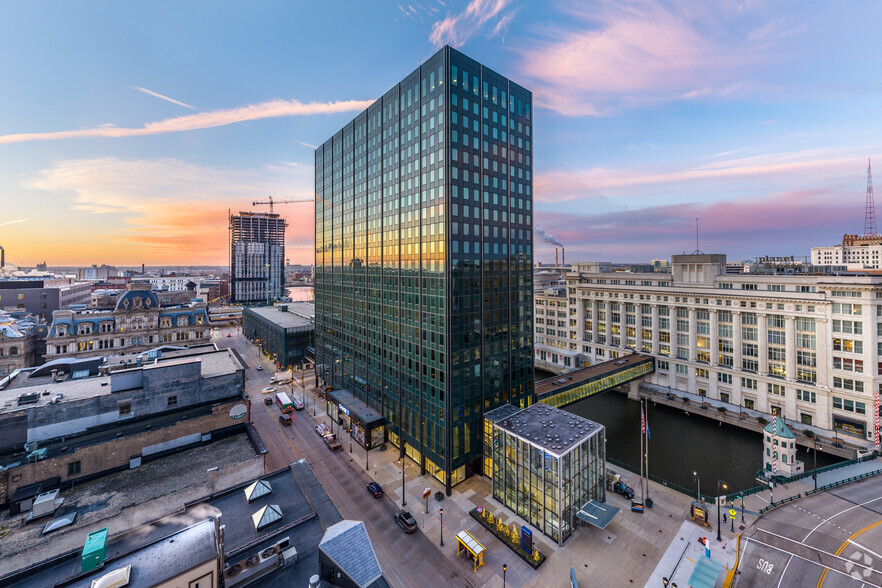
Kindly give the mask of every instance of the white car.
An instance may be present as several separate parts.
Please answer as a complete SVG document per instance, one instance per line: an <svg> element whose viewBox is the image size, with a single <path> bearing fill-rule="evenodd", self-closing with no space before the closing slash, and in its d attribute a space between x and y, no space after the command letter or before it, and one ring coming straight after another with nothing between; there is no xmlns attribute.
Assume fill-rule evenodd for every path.
<svg viewBox="0 0 882 588"><path fill-rule="evenodd" d="M263 369L264 369L262 365L258 364L256 368L259 371L263 371Z"/></svg>

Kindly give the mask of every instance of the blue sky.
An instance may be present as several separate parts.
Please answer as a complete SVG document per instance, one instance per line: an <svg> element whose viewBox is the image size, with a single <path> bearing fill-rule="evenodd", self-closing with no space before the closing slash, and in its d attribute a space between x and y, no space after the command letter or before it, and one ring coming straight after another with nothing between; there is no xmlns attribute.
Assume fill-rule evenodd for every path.
<svg viewBox="0 0 882 588"><path fill-rule="evenodd" d="M701 218L700 249L739 259L760 255L808 255L810 246L838 243L842 234L863 232L867 157L880 156L880 4L868 2L640 1L528 2L524 0L431 1L418 3L342 2L5 2L0 29L0 240L12 263L223 264L226 257L226 215L266 196L312 197L312 146L320 143L445 43L449 44L534 91L534 222L566 245L569 260L643 261L695 249L695 217ZM295 203L281 209L289 217L289 257L294 263L312 261L312 208ZM553 247L537 241L536 261L552 261Z"/></svg>

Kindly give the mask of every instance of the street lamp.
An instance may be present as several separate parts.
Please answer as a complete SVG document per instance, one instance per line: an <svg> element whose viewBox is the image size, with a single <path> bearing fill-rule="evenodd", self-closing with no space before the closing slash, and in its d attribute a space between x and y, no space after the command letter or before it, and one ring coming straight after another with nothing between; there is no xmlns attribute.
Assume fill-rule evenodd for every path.
<svg viewBox="0 0 882 588"><path fill-rule="evenodd" d="M442 546L444 545L443 538L443 508L441 508L439 512L440 512L440 545Z"/></svg>
<svg viewBox="0 0 882 588"><path fill-rule="evenodd" d="M816 440L813 440L813 473L812 477L814 482L814 490L817 491L817 450L819 446Z"/></svg>
<svg viewBox="0 0 882 588"><path fill-rule="evenodd" d="M693 476L695 479L697 483L697 500L701 503L700 486L700 478L697 471L693 471Z"/></svg>
<svg viewBox="0 0 882 588"><path fill-rule="evenodd" d="M349 442L349 452L352 453L352 441L351 424L348 431L350 437Z"/></svg>
<svg viewBox="0 0 882 588"><path fill-rule="evenodd" d="M741 503L741 522L745 524L744 511L744 497L743 492L741 495L740 493Z"/></svg>
<svg viewBox="0 0 882 588"><path fill-rule="evenodd" d="M405 463L404 459L400 459L401 463L402 477L402 506L406 506L405 482Z"/></svg>
<svg viewBox="0 0 882 588"><path fill-rule="evenodd" d="M503 567L503 588L507 587L506 586L506 578L507 564L504 564Z"/></svg>
<svg viewBox="0 0 882 588"><path fill-rule="evenodd" d="M722 541L720 530L721 522L721 511L722 505L720 499L720 489L727 489L726 483L718 479L717 482L717 509L718 515L717 538L718 541Z"/></svg>

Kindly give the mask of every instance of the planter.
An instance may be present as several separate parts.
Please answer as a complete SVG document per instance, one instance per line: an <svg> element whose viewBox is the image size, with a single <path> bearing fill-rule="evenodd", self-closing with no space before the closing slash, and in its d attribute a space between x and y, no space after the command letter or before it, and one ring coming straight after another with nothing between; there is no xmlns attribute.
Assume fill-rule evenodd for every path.
<svg viewBox="0 0 882 588"><path fill-rule="evenodd" d="M527 564L536 569L547 559L546 556L537 550L535 551L539 559L535 559L532 554L527 553L521 546L519 541L514 544L505 533L509 530L504 526L502 532L496 529L496 525L492 524L477 512L477 508L470 510L469 515L478 522L488 531L510 549Z"/></svg>

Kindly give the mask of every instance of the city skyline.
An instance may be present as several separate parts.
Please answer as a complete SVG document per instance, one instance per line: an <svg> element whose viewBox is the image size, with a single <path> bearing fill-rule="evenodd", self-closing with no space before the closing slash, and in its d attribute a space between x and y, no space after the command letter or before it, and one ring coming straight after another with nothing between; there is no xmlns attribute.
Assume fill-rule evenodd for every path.
<svg viewBox="0 0 882 588"><path fill-rule="evenodd" d="M29 266L45 260L51 265L223 264L227 258L227 213L253 209L250 202L267 197L312 197L314 148L445 43L452 45L533 90L536 110L535 224L566 245L568 260L640 261L695 249L695 218L701 218L699 248L738 259L766 254L808 256L810 246L838 243L842 234L862 232L867 159L880 151L872 132L881 119L873 97L879 90L868 66L880 57L870 32L882 9L874 6L816 4L811 11L793 2L773 7L734 2L699 8L676 2L529 3L508 0L367 6L353 3L344 11L321 5L214 6L199 2L176 8L171 20L164 5L126 6L107 3L10 5L0 29L0 106L7 114L0 126L1 241L8 262ZM313 263L313 213L309 203L278 206L289 222L287 257L294 263ZM553 262L553 246L536 241L535 261Z"/></svg>

